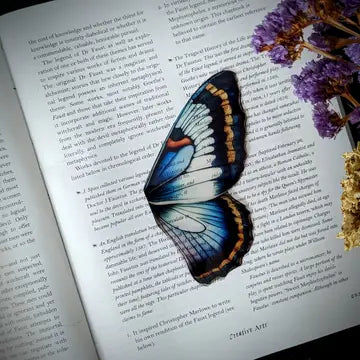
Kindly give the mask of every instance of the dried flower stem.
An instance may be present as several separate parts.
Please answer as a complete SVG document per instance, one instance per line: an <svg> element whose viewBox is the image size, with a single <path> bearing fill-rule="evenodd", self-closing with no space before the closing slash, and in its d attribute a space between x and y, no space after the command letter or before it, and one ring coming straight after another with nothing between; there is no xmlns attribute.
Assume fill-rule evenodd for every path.
<svg viewBox="0 0 360 360"><path fill-rule="evenodd" d="M338 56L332 54L317 47L305 41L301 44L303 46L301 47L307 48L307 49L323 56L332 60L339 61L345 61L345 60Z"/></svg>
<svg viewBox="0 0 360 360"><path fill-rule="evenodd" d="M339 61L345 63L352 64L354 64L346 60L341 57L334 55L315 46L305 41L304 40L301 44L302 47L321 55L332 60ZM360 70L360 66L356 66L357 69Z"/></svg>
<svg viewBox="0 0 360 360"><path fill-rule="evenodd" d="M360 27L358 23L347 17L343 16L341 16L340 21L346 22L347 23L358 28L359 30L360 28Z"/></svg>
<svg viewBox="0 0 360 360"><path fill-rule="evenodd" d="M360 38L340 38L335 41L335 44L334 49L339 49L343 48L343 47L351 44L360 43Z"/></svg>
<svg viewBox="0 0 360 360"><path fill-rule="evenodd" d="M324 23L326 23L335 27L344 32L354 36L356 37L360 37L360 34L347 27L341 23L330 17L327 17L323 19Z"/></svg>
<svg viewBox="0 0 360 360"><path fill-rule="evenodd" d="M342 94L341 93L341 97L345 98L346 99L350 102L356 107L360 107L360 103L351 95L349 91L347 91Z"/></svg>

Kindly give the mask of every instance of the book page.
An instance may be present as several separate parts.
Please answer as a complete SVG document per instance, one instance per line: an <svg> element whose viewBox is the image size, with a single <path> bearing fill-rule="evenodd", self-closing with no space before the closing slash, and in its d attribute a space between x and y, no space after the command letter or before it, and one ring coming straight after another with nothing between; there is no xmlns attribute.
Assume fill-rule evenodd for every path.
<svg viewBox="0 0 360 360"><path fill-rule="evenodd" d="M22 360L49 359L97 359L95 350L84 313L49 201L25 123L10 76L3 52L0 55L0 356L1 360L16 359Z"/></svg>
<svg viewBox="0 0 360 360"><path fill-rule="evenodd" d="M252 31L277 2L247 1L183 1L167 2L115 1L82 4L54 3L3 18L0 24L0 31L45 178L99 351L102 359L111 360L121 357L135 359L217 359L226 352L228 359L251 359L358 324L360 305L357 295L360 290L358 252L344 253L342 240L335 238L341 226L340 200L341 190L340 181L344 175L342 153L351 149L346 133L342 132L332 141L321 139L314 128L309 107L294 96L289 77L302 66L299 62L294 69L280 68L271 64L264 55L256 55L250 45ZM174 121L189 97L210 75L227 68L236 72L247 117L247 154L244 173L230 193L250 210L254 227L254 243L242 266L230 272L226 278L206 286L198 284L191 276L183 258L173 242L157 227L143 192L145 182L159 150Z"/></svg>

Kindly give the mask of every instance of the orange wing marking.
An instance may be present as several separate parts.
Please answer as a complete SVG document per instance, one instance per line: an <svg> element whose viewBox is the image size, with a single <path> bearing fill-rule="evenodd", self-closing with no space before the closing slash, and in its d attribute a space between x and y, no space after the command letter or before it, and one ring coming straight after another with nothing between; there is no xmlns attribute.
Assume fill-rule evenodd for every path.
<svg viewBox="0 0 360 360"><path fill-rule="evenodd" d="M174 149L182 147L186 145L191 145L192 143L190 139L191 138L185 137L180 140L176 141L175 141L170 138L167 141L166 146L169 148Z"/></svg>
<svg viewBox="0 0 360 360"><path fill-rule="evenodd" d="M209 83L205 88L213 95L219 97L222 101L221 106L223 109L225 117L225 122L224 131L226 135L226 141L225 141L227 149L227 155L229 165L235 161L235 150L233 146L233 142L234 134L231 127L233 124L232 109L230 103L228 99L228 94L222 89L217 89L213 84Z"/></svg>
<svg viewBox="0 0 360 360"><path fill-rule="evenodd" d="M214 268L207 272L200 275L198 278L204 278L214 273L220 272L222 268L231 262L236 254L240 250L244 240L243 225L241 215L235 204L233 203L231 199L226 196L222 196L219 198L226 201L230 208L234 216L234 220L237 224L238 228L238 240L235 245L233 249L227 258L222 261L218 267ZM239 264L241 264L242 260L242 259L243 258L239 259Z"/></svg>

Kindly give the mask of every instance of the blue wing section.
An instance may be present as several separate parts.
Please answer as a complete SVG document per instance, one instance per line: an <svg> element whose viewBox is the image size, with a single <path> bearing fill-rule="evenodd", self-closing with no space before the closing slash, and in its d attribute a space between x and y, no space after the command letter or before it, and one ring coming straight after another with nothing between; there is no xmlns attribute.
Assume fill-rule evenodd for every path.
<svg viewBox="0 0 360 360"><path fill-rule="evenodd" d="M170 151L166 153L159 163L157 170L154 174L153 182L158 183L164 183L168 179L173 178L181 174L188 166L190 162L194 152L194 146L188 145L183 147L177 151Z"/></svg>
<svg viewBox="0 0 360 360"><path fill-rule="evenodd" d="M216 199L200 203L186 204L177 204L151 207L158 225L170 236L185 259L192 275L199 283L209 283L215 278L225 276L231 270L242 264L243 257L248 251L252 243L252 226L248 211L244 206L227 194L221 196Z"/></svg>
<svg viewBox="0 0 360 360"><path fill-rule="evenodd" d="M144 190L149 202L156 204L189 203L210 200L230 189L238 179L243 169L245 156L244 142L245 134L245 116L240 104L240 95L236 80L235 74L229 71L225 71L215 75L205 82L192 96L179 115L163 146L146 183Z"/></svg>
<svg viewBox="0 0 360 360"><path fill-rule="evenodd" d="M156 221L159 226L174 242L186 261L192 275L198 282L208 284L218 277L224 277L230 271L241 264L243 257L249 250L252 243L252 227L248 210L240 203L226 193L238 180L244 167L245 153L245 115L240 103L240 94L234 72L223 71L208 79L191 97L177 118L159 153L145 185L144 191Z"/></svg>

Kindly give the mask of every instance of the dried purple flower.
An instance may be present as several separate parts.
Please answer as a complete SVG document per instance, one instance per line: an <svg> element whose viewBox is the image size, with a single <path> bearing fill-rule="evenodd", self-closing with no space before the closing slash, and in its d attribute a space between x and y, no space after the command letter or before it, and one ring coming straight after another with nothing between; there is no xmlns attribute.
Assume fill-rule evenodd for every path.
<svg viewBox="0 0 360 360"><path fill-rule="evenodd" d="M285 47L280 45L276 45L269 51L269 55L272 62L277 64L281 64L285 66L290 66L292 63L288 56L289 54L288 49Z"/></svg>
<svg viewBox="0 0 360 360"><path fill-rule="evenodd" d="M343 11L343 15L349 17L353 15L360 7L360 0L340 0L344 7Z"/></svg>
<svg viewBox="0 0 360 360"><path fill-rule="evenodd" d="M252 40L252 44L256 52L269 51L269 55L272 61L283 66L290 66L295 60L299 58L303 48L299 45L303 42L303 28L310 24L311 20L306 13L308 6L306 2L299 0L283 0L277 5L276 9L266 15L261 25L256 26Z"/></svg>
<svg viewBox="0 0 360 360"><path fill-rule="evenodd" d="M354 10L359 8L359 0L354 1L340 0L309 0L305 1L309 4L309 12L316 18L346 33L351 34L357 37L357 33L342 23L345 22L357 26L356 22L346 17L350 14L353 15Z"/></svg>
<svg viewBox="0 0 360 360"><path fill-rule="evenodd" d="M331 30L331 26L321 22L322 23L317 23L313 25L313 33L309 36L308 41L313 45L325 51L330 51L331 49L331 45L329 39L329 31Z"/></svg>
<svg viewBox="0 0 360 360"><path fill-rule="evenodd" d="M314 105L313 111L313 115L314 125L318 131L319 135L323 138L334 138L341 129L345 124L342 118L334 111L328 109L327 103L318 103Z"/></svg>
<svg viewBox="0 0 360 360"><path fill-rule="evenodd" d="M322 19L324 19L328 17L329 16L336 18L340 15L340 12L342 7L338 0L305 0L309 5L310 11L314 14Z"/></svg>
<svg viewBox="0 0 360 360"><path fill-rule="evenodd" d="M344 50L345 54L349 57L350 60L356 64L360 65L360 45L359 43L355 43L347 46Z"/></svg>
<svg viewBox="0 0 360 360"><path fill-rule="evenodd" d="M313 30L318 33L319 33L324 36L329 33L330 30L331 32L332 27L329 25L325 23L321 22L317 23L316 22L313 26Z"/></svg>
<svg viewBox="0 0 360 360"><path fill-rule="evenodd" d="M299 15L299 13L303 13L303 14L307 12L309 7L307 1L301 0L283 0L278 4L277 9L281 16L282 16L287 19L291 24L292 25Z"/></svg>
<svg viewBox="0 0 360 360"><path fill-rule="evenodd" d="M360 121L360 107L358 107L354 109L349 115L349 121L353 124L358 124Z"/></svg>
<svg viewBox="0 0 360 360"><path fill-rule="evenodd" d="M311 34L308 39L309 43L325 51L330 51L331 49L331 44L328 37L327 37L315 32Z"/></svg>
<svg viewBox="0 0 360 360"><path fill-rule="evenodd" d="M317 61L312 60L304 67L299 75L292 75L292 82L295 88L295 94L300 98L306 101L309 101L314 104L328 100L337 95L340 95L347 91L347 87L352 81L352 73L356 70L356 66L352 64L338 61L331 60L326 58L323 58Z"/></svg>

